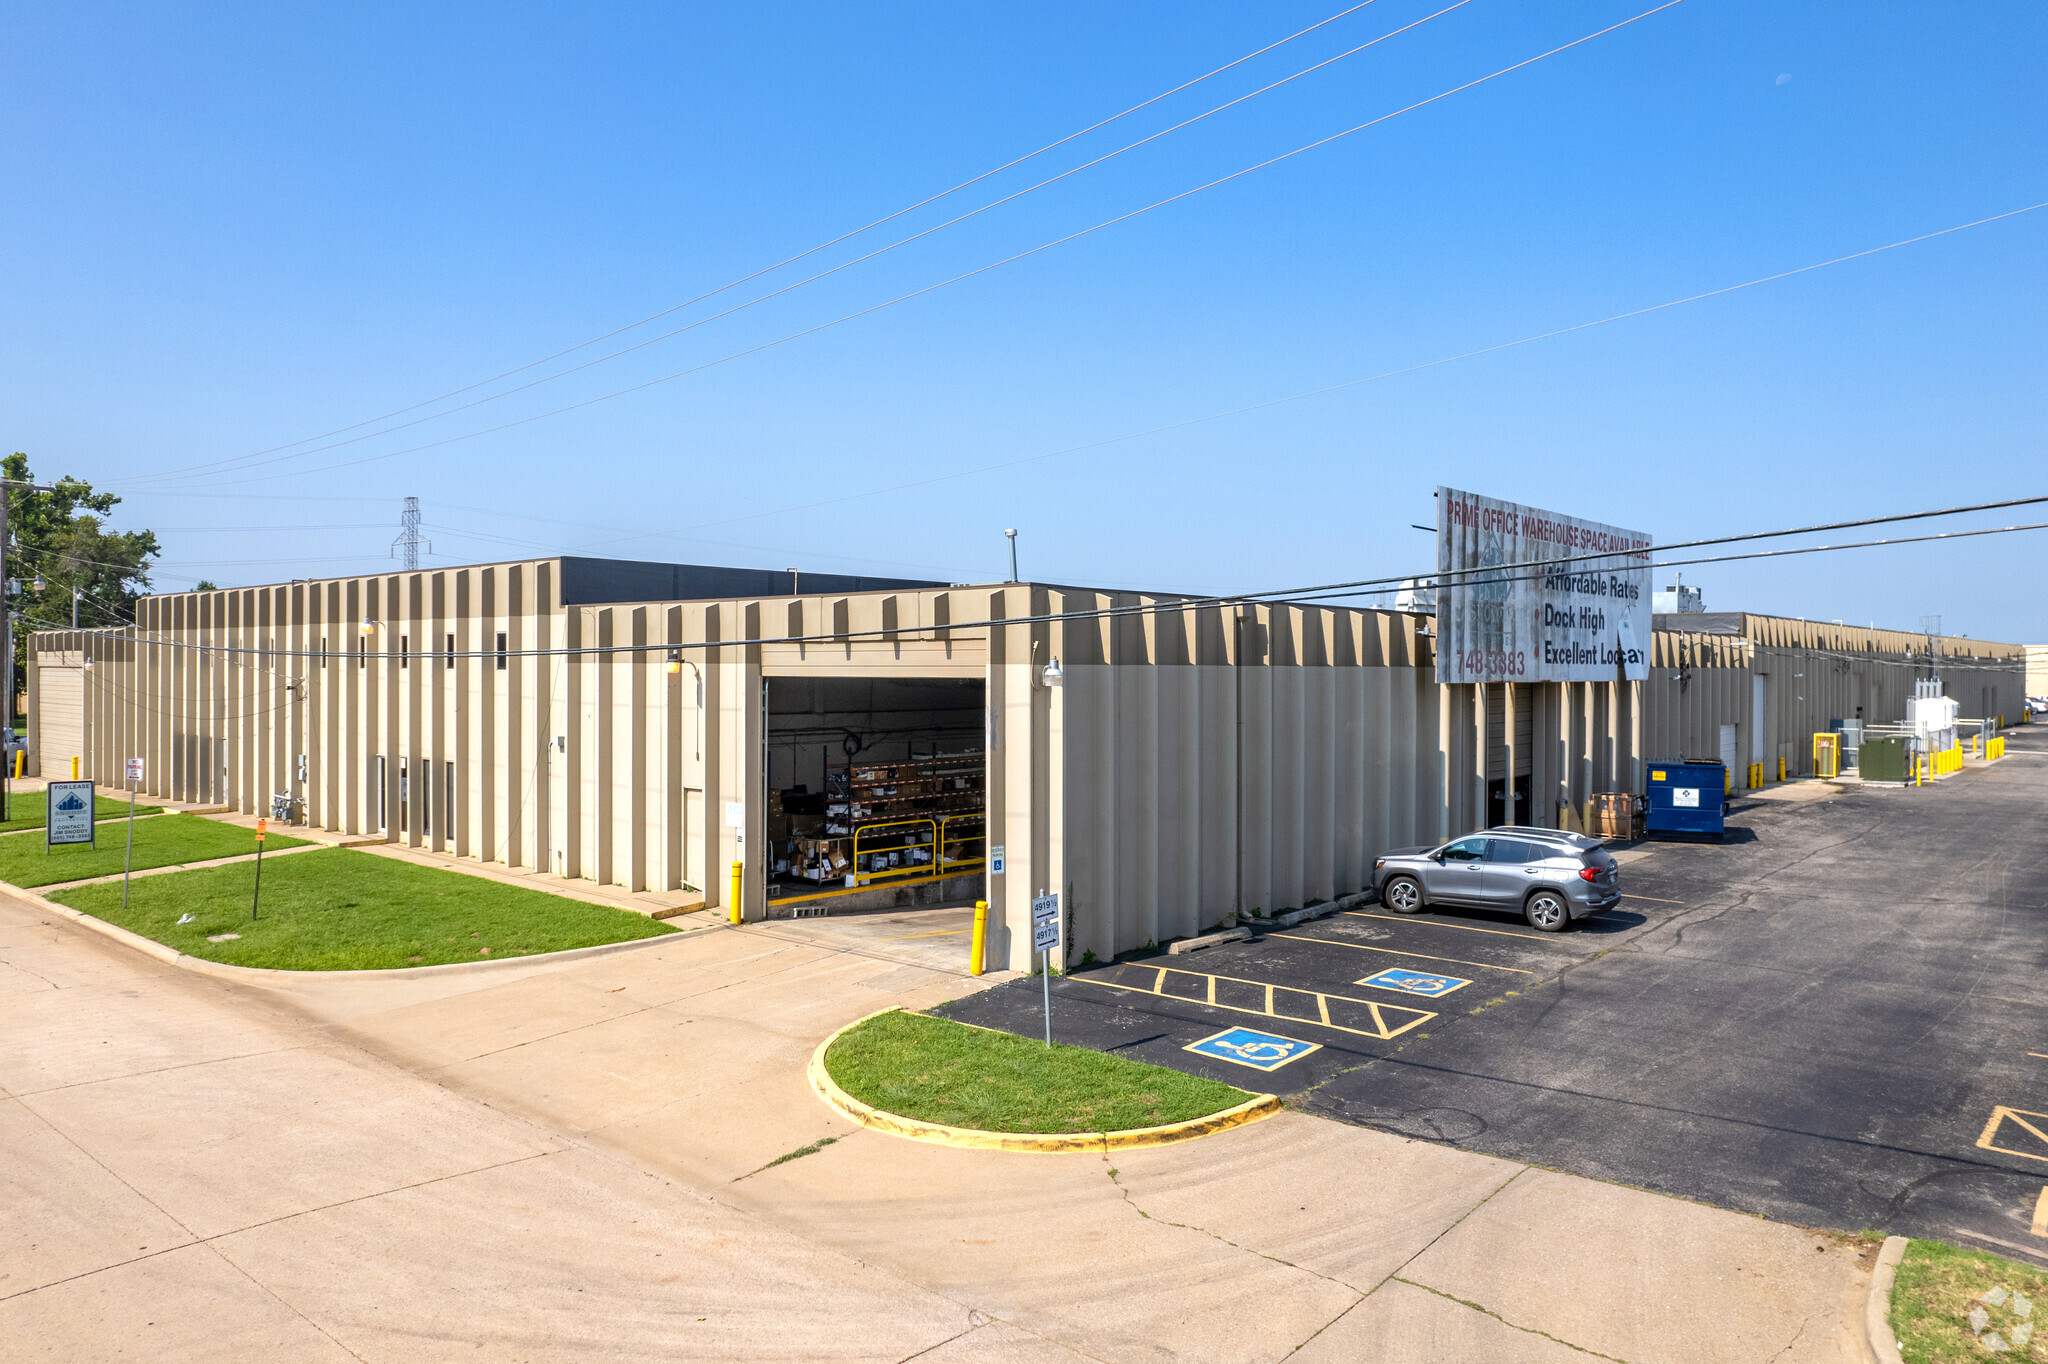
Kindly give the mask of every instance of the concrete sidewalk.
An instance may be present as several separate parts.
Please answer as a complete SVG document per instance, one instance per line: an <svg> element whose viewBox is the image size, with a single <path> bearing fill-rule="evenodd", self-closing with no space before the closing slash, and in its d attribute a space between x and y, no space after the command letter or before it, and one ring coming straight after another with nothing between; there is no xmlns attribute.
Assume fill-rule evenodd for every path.
<svg viewBox="0 0 2048 1364"><path fill-rule="evenodd" d="M860 924L838 941L826 921L706 931L582 963L382 981L308 975L273 993L185 973L10 901L0 908L0 1148L0 1358L717 1359L1586 1361L1859 1361L1863 1250L1786 1226L1294 1113L1184 1146L1095 1158L938 1149L852 1128L809 1094L801 1071L820 1037L876 1007L925 1007L975 987L938 961L956 926Z"/></svg>

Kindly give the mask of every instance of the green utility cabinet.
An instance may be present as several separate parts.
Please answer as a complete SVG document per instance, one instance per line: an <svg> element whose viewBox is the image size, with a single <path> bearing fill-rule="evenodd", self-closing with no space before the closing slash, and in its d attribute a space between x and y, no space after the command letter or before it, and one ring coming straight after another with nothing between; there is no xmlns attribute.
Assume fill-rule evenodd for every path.
<svg viewBox="0 0 2048 1364"><path fill-rule="evenodd" d="M1900 736L1865 740L1858 748L1858 773L1864 781L1903 783L1909 779L1909 759L1906 740Z"/></svg>

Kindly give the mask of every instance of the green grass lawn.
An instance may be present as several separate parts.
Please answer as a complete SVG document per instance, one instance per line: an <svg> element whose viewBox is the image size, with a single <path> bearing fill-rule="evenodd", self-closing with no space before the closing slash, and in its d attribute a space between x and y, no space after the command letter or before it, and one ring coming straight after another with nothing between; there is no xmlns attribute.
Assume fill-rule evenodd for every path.
<svg viewBox="0 0 2048 1364"><path fill-rule="evenodd" d="M35 836L0 838L0 881L31 887L122 872L127 839L127 825L105 822L98 825L98 848L83 844L46 847L42 839ZM256 849L254 830L184 814L173 814L135 823L133 867L137 870L254 853ZM266 841L266 852L304 845L306 841L273 833Z"/></svg>
<svg viewBox="0 0 2048 1364"><path fill-rule="evenodd" d="M44 792L11 793L7 799L7 819L0 822L0 833L31 828L40 829L44 826L46 813L46 797ZM127 799L98 795L95 802L95 818L101 820L117 816L126 817L130 808ZM161 813L162 807L139 802L134 809L137 816Z"/></svg>
<svg viewBox="0 0 2048 1364"><path fill-rule="evenodd" d="M198 869L133 880L129 910L122 912L120 883L75 888L52 897L76 909L132 930L196 957L242 966L306 970L382 969L519 956L669 934L672 926L637 913L346 849L329 849L264 860L259 918L251 919L253 863ZM226 932L241 935L219 943L207 939Z"/></svg>
<svg viewBox="0 0 2048 1364"><path fill-rule="evenodd" d="M960 1127L1003 1132L1048 1133L1109 1131L1152 1126L1206 1116L1244 1102L1254 1096L1224 1084L1078 1047L1054 1045L919 1014L896 1011L875 1016L841 1035L826 1053L826 1070L847 1094L888 1113Z"/></svg>
<svg viewBox="0 0 2048 1364"><path fill-rule="evenodd" d="M2017 1361L2048 1361L2048 1271L1985 1252L1962 1249L1937 1242L1913 1240L1897 1272L1892 1297L1890 1322L1907 1364L1959 1364L1963 1361L1999 1358ZM1989 1352L1993 1332L2008 1349L2004 1354ZM1983 1334L1979 1334L1970 1316L1973 1310L1982 1310ZM2016 1310L2015 1292L2031 1309L2024 1318Z"/></svg>

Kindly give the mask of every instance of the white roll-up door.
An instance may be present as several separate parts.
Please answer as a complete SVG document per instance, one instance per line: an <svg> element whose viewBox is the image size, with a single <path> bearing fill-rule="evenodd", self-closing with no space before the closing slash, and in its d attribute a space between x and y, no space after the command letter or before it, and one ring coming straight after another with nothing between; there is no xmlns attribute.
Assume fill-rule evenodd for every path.
<svg viewBox="0 0 2048 1364"><path fill-rule="evenodd" d="M70 778L70 758L84 756L83 670L79 667L54 666L44 662L39 664L38 688L40 733L30 737L44 777L53 780Z"/></svg>

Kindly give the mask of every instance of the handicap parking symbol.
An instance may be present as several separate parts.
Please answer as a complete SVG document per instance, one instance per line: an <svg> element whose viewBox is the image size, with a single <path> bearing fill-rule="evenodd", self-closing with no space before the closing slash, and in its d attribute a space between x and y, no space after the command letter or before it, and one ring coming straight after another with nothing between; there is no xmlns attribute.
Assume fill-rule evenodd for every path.
<svg viewBox="0 0 2048 1364"><path fill-rule="evenodd" d="M1393 990L1408 994L1434 998L1446 995L1471 983L1470 980L1397 968L1390 968L1360 980L1357 984Z"/></svg>
<svg viewBox="0 0 2048 1364"><path fill-rule="evenodd" d="M1187 1045L1184 1049L1197 1054L1271 1072L1318 1049L1321 1045L1240 1027L1234 1027Z"/></svg>

